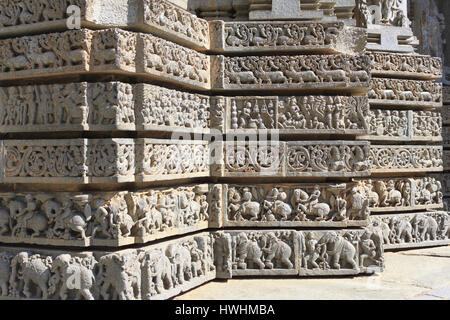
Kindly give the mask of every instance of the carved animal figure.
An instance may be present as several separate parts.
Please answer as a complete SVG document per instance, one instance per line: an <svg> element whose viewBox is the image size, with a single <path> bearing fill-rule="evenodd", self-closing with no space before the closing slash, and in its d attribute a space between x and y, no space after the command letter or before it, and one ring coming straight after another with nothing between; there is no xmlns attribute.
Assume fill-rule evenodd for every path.
<svg viewBox="0 0 450 320"><path fill-rule="evenodd" d="M369 80L369 76L367 72L362 70L360 71L350 71L349 76L351 82L365 82Z"/></svg>
<svg viewBox="0 0 450 320"><path fill-rule="evenodd" d="M175 283L179 284L183 284L187 280L189 281L193 277L192 268L191 270L192 261L191 254L187 248L179 244L170 244L166 249L166 255L169 259L172 265L172 279L174 279Z"/></svg>
<svg viewBox="0 0 450 320"><path fill-rule="evenodd" d="M144 267L147 271L149 284L148 285L148 291L145 298L148 298L156 293L161 294L165 290L169 290L173 288L173 280L172 278L173 274L172 265L169 259L164 254L161 249L158 249L145 253L144 260ZM152 285L154 285L154 288L152 291ZM157 292L152 292L154 290Z"/></svg>
<svg viewBox="0 0 450 320"><path fill-rule="evenodd" d="M87 300L94 300L94 298L90 291L91 288L95 281L94 275L92 271L80 263L76 263L69 254L62 254L57 256L53 262L51 270L55 273L57 273L60 278L61 286L59 291L59 295L62 300L66 300L68 296L67 293L68 288L67 286L69 282L71 277L76 277L77 281L77 285L74 289L78 290L81 295Z"/></svg>
<svg viewBox="0 0 450 320"><path fill-rule="evenodd" d="M420 92L420 97L421 101L430 102L434 101L433 100L433 98L431 94L432 93L426 92Z"/></svg>
<svg viewBox="0 0 450 320"><path fill-rule="evenodd" d="M391 230L388 224L381 220L380 218L376 217L371 217L371 228L374 234L376 234L379 238L381 242L382 240L384 244L390 244L390 239L389 237Z"/></svg>
<svg viewBox="0 0 450 320"><path fill-rule="evenodd" d="M265 265L270 269L274 268L273 260L280 263L283 266L287 267L288 269L292 269L293 265L289 259L290 259L292 253L292 249L288 244L283 241L279 239L271 232L267 235L268 243L268 248L262 248L268 254L265 258Z"/></svg>
<svg viewBox="0 0 450 320"><path fill-rule="evenodd" d="M402 205L402 196L400 191L393 189L392 189L388 191L383 181L376 181L375 184L375 188L380 198L380 204L383 206L398 206Z"/></svg>
<svg viewBox="0 0 450 320"><path fill-rule="evenodd" d="M26 298L31 298L32 294L30 291L30 284L32 283L36 285L36 296L45 300L48 298L48 284L51 274L50 269L51 261L51 257L44 258L37 254L31 256L26 252L20 252L11 261L12 270L10 278L10 282L14 288L19 284L16 281L16 275L19 274L23 282L23 287L22 291Z"/></svg>
<svg viewBox="0 0 450 320"><path fill-rule="evenodd" d="M426 215L416 214L411 221L411 222L414 227L414 233L419 240L424 241L433 240L437 240L438 224L434 218Z"/></svg>
<svg viewBox="0 0 450 320"><path fill-rule="evenodd" d="M392 90L381 90L381 99L390 100L394 100L396 99L396 95L394 91Z"/></svg>
<svg viewBox="0 0 450 320"><path fill-rule="evenodd" d="M116 300L118 299L123 300L127 300L140 299L141 295L140 289L141 285L141 272L139 264L139 261L136 261L135 257L130 257L114 253L100 257L99 264L100 269L96 279L102 284L100 290L101 297L106 300L110 299L110 295L108 292L111 288L113 295L111 299ZM127 261L129 259L133 260L131 262Z"/></svg>
<svg viewBox="0 0 450 320"><path fill-rule="evenodd" d="M255 264L260 269L265 269L265 265L261 260L263 252L259 244L255 241L249 241L245 233L241 233L237 235L236 246L236 252L237 264L238 268L243 269L247 269L247 262L252 269Z"/></svg>
<svg viewBox="0 0 450 320"><path fill-rule="evenodd" d="M16 218L17 222L15 226L12 229L12 234L14 235L18 233L24 235L28 229L33 231L32 237L36 237L40 235L41 232L46 230L48 225L47 222L47 218L43 215L37 212L25 213L27 209L27 205L21 201L13 200L9 202L10 214L11 217Z"/></svg>
<svg viewBox="0 0 450 320"><path fill-rule="evenodd" d="M400 219L399 217L393 217L390 222L391 236L391 242L396 243L412 242L413 227L409 221L404 219Z"/></svg>
<svg viewBox="0 0 450 320"><path fill-rule="evenodd" d="M316 217L316 219L314 220L319 221L324 220L327 218L330 211L330 207L328 204L324 203L318 203L314 205L311 208L310 214Z"/></svg>
<svg viewBox="0 0 450 320"><path fill-rule="evenodd" d="M356 250L354 246L348 240L334 232L329 232L324 235L317 243L326 245L326 252L330 260L330 264L333 268L338 269L342 268L340 266L350 265L352 269L358 269L358 267L355 259L356 255Z"/></svg>

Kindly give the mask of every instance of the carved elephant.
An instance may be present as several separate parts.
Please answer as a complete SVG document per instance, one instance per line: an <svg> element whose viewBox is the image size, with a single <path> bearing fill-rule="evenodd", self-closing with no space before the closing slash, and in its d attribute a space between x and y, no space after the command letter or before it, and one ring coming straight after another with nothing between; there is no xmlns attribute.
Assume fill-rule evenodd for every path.
<svg viewBox="0 0 450 320"><path fill-rule="evenodd" d="M325 244L326 246L327 253L329 257L331 266L336 269L340 269L342 265L350 265L354 269L358 269L358 267L355 259L356 255L356 250L352 243L343 237L334 232L329 232L322 237L318 242L318 244Z"/></svg>
<svg viewBox="0 0 450 320"><path fill-rule="evenodd" d="M56 273L60 273L61 278L61 285L59 295L62 300L66 300L68 296L67 293L67 289L77 289L82 296L87 300L94 300L94 298L90 291L95 281L95 277L92 271L84 266L80 264L76 263L71 263L71 256L68 254L61 254L54 259L51 271ZM73 287L68 288L71 284L73 284Z"/></svg>
<svg viewBox="0 0 450 320"><path fill-rule="evenodd" d="M11 272L11 260L13 256L8 253L4 252L0 254L0 285L2 292L2 296L6 296L8 295L9 283Z"/></svg>
<svg viewBox="0 0 450 320"><path fill-rule="evenodd" d="M392 237L391 241L394 243L412 242L413 228L410 222L406 220L398 218L399 217L393 217L390 222L390 228L392 233Z"/></svg>
<svg viewBox="0 0 450 320"><path fill-rule="evenodd" d="M281 240L276 237L272 232L267 235L268 241L268 248L263 249L267 254L265 261L265 265L271 270L275 265L271 262L274 260L289 269L293 269L293 264L291 263L290 258L292 253L292 249L288 244Z"/></svg>
<svg viewBox="0 0 450 320"><path fill-rule="evenodd" d="M430 216L424 215L416 214L411 221L414 228L414 233L419 241L437 240L437 236L438 224L434 218Z"/></svg>
<svg viewBox="0 0 450 320"><path fill-rule="evenodd" d="M311 211L310 214L316 217L315 221L320 221L326 219L330 211L330 208L328 204L324 203L317 203L311 207Z"/></svg>
<svg viewBox="0 0 450 320"><path fill-rule="evenodd" d="M31 298L32 296L30 289L30 283L35 283L37 292L35 296L46 300L48 297L48 285L51 274L50 269L51 257L44 258L37 254L30 257L27 252L21 252L13 258L11 263L12 269L10 277L10 282L13 288L17 288L16 277L18 273L23 281L23 287L22 291L26 298Z"/></svg>
<svg viewBox="0 0 450 320"><path fill-rule="evenodd" d="M179 284L183 284L185 280L190 280L193 276L191 268L192 262L190 251L185 247L179 244L170 244L166 249L166 255L169 259L172 265L172 278Z"/></svg>
<svg viewBox="0 0 450 320"><path fill-rule="evenodd" d="M245 233L240 233L237 240L236 247L236 254L238 262L238 267L242 269L247 269L247 261L251 269L255 265L259 267L259 269L264 269L265 265L262 261L263 252L261 248L264 244L263 242L260 246L256 241L252 241L248 240Z"/></svg>
<svg viewBox="0 0 450 320"><path fill-rule="evenodd" d="M148 298L156 293L161 294L164 290L168 290L172 289L174 285L173 276L173 267L169 259L160 249L158 249L145 253L144 260L144 267L147 271L148 279L145 280L149 282L148 291L146 294L146 298ZM154 288L151 286L154 285Z"/></svg>
<svg viewBox="0 0 450 320"><path fill-rule="evenodd" d="M116 300L118 299L123 300L133 300L141 298L141 268L135 264L138 261L133 261L126 267L129 257L114 253L101 257L99 261L100 270L96 278L101 284L100 292L101 296L104 300L109 300L111 295L107 292L111 289L113 295L111 299Z"/></svg>

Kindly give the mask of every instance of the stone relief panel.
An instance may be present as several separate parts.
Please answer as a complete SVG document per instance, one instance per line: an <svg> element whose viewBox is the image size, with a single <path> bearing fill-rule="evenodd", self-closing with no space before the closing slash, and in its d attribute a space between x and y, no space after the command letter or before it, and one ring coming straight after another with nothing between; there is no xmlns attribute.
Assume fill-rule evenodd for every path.
<svg viewBox="0 0 450 320"><path fill-rule="evenodd" d="M150 181L175 179L193 177L208 177L210 172L209 162L210 162L208 141L197 141L173 140L147 139L137 139L137 175L136 179L143 182Z"/></svg>
<svg viewBox="0 0 450 320"><path fill-rule="evenodd" d="M352 134L356 135L368 133L369 124L367 120L369 113L368 99L364 96L352 97L338 96L334 97L328 96L320 96L284 97L272 96L266 97L239 96L235 97L218 97L213 104L216 114L220 113L219 119L224 117L226 132L244 132L248 129L259 130L269 130L276 129L283 134ZM217 126L224 126L222 121Z"/></svg>
<svg viewBox="0 0 450 320"><path fill-rule="evenodd" d="M177 37L178 42L182 43L186 42L186 45L191 46L195 45L194 49L201 50L209 49L210 45L210 39L209 26L208 22L174 5L167 1L159 0L143 0L143 20L145 25L151 27L154 33L162 36Z"/></svg>
<svg viewBox="0 0 450 320"><path fill-rule="evenodd" d="M215 186L206 184L201 184L167 188L157 188L133 192L129 191L117 192L73 193L62 192L44 193L0 193L0 240L5 243L47 244L52 245L85 247L90 246L119 246L137 243L143 243L167 237L207 229L210 221L210 212L215 224L221 223L221 212L215 212L213 206L210 210L208 196L210 191L216 196Z"/></svg>
<svg viewBox="0 0 450 320"><path fill-rule="evenodd" d="M330 184L319 183L315 185L311 184L281 184L273 185L269 184L255 185L224 185L224 226L243 227L296 227L333 227L362 226L366 225L369 214L368 197L352 183Z"/></svg>
<svg viewBox="0 0 450 320"><path fill-rule="evenodd" d="M140 69L145 73L154 75L165 81L181 83L191 87L205 90L210 89L210 60L209 56L203 54L151 35L145 34L139 34L139 42L142 47L143 53Z"/></svg>
<svg viewBox="0 0 450 320"><path fill-rule="evenodd" d="M50 73L75 72L84 72L89 70L90 46L90 42L92 38L92 32L85 29L75 30L60 33L53 33L5 39L0 40L0 79L14 78L23 76L46 75Z"/></svg>
<svg viewBox="0 0 450 320"><path fill-rule="evenodd" d="M184 128L196 131L203 131L210 128L210 97L208 96L172 90L161 87L148 84L137 84L135 87L137 110L136 117L138 125L138 129L149 130L164 130Z"/></svg>
<svg viewBox="0 0 450 320"><path fill-rule="evenodd" d="M75 253L71 252L18 248L2 248L0 253L2 266L2 297L18 299L61 300L73 299L96 300L148 300L167 299L215 278L215 271L213 246L214 238L210 235L204 233L156 245L135 249L124 250L113 253L97 251ZM81 281L79 288L71 288L66 285L72 276L78 276Z"/></svg>
<svg viewBox="0 0 450 320"><path fill-rule="evenodd" d="M370 58L371 62L371 69L372 75L381 76L391 76L407 78L430 80L440 79L442 76L442 63L441 59L422 55L412 55L389 53L368 52L367 54Z"/></svg>
<svg viewBox="0 0 450 320"><path fill-rule="evenodd" d="M387 145L371 145L370 150L370 171L373 173L409 172L424 172L443 171L443 151L442 146L409 146Z"/></svg>
<svg viewBox="0 0 450 320"><path fill-rule="evenodd" d="M406 0L393 0L389 1L367 0L360 0L359 2L357 14L359 16L359 20L362 26L369 27L374 24L378 24L409 28L411 23L407 16L407 11Z"/></svg>
<svg viewBox="0 0 450 320"><path fill-rule="evenodd" d="M360 193L369 198L369 208L372 213L379 212L394 212L414 210L433 209L441 209L443 206L443 191L441 181L437 178L430 176L419 178L395 178L391 179L387 178L380 179L358 180L358 189Z"/></svg>
<svg viewBox="0 0 450 320"><path fill-rule="evenodd" d="M365 43L365 34L363 30L345 26L343 22L323 23L274 22L270 21L264 22L235 22L211 21L212 51L223 53L244 52L263 52L284 51L307 52L311 51L329 53L353 53L360 52L364 49ZM348 41L351 36L352 42Z"/></svg>
<svg viewBox="0 0 450 320"><path fill-rule="evenodd" d="M440 112L436 111L424 111L402 110L393 110L373 109L369 111L368 121L369 125L369 135L357 137L358 139L365 140L413 141L442 141L442 117Z"/></svg>
<svg viewBox="0 0 450 320"><path fill-rule="evenodd" d="M343 275L380 272L384 267L384 262L382 242L373 231L366 230L304 231L280 230L263 230L253 231L235 230L219 232L214 234L218 239L220 236L221 244L214 247L215 258L218 258L216 266L219 277L252 276L289 275L309 276L328 275Z"/></svg>
<svg viewBox="0 0 450 320"><path fill-rule="evenodd" d="M90 71L113 70L136 72L137 33L126 31L119 29L107 29L93 32L92 41Z"/></svg>
<svg viewBox="0 0 450 320"><path fill-rule="evenodd" d="M392 106L409 108L410 107L429 107L438 108L442 107L442 84L425 81L404 80L380 78L373 78L370 83L370 88L368 95L370 105Z"/></svg>
<svg viewBox="0 0 450 320"><path fill-rule="evenodd" d="M229 234L231 238L231 272L232 276L248 276L277 275L298 275L298 235L296 231L278 230L262 231L225 231L224 233Z"/></svg>
<svg viewBox="0 0 450 320"><path fill-rule="evenodd" d="M361 89L367 87L370 79L370 64L368 56L325 55L311 55L307 56L268 56L258 57L254 56L240 57L215 56L212 63L214 67L213 73L215 77L213 85L214 89L256 90L265 89L337 89L341 90L346 88Z"/></svg>
<svg viewBox="0 0 450 320"><path fill-rule="evenodd" d="M370 219L371 221L370 228L382 241L384 249L389 249L410 248L432 246L441 245L450 243L450 216L447 211L429 212L411 214L371 216Z"/></svg>
<svg viewBox="0 0 450 320"><path fill-rule="evenodd" d="M131 84L120 82L105 82L91 83L81 82L77 83L7 87L0 88L0 130L4 132L73 131L89 131L135 130L144 131L150 130L161 131L169 131L183 129L187 131L202 132L208 132L210 127L210 98L206 96L179 91L148 84Z"/></svg>
<svg viewBox="0 0 450 320"><path fill-rule="evenodd" d="M243 177L258 176L268 176L325 177L358 177L370 175L369 168L370 164L369 159L370 153L369 144L365 142L342 141L338 142L330 141L317 141L313 143L305 141L297 142L223 142L223 166L214 170L214 176L220 172L220 176L228 177L237 176Z"/></svg>
<svg viewBox="0 0 450 320"><path fill-rule="evenodd" d="M365 273L373 273L382 271L384 267L384 255L382 242L375 233L367 229L362 230L316 231L299 231L299 236L300 244L299 248L300 270L299 275L304 276L331 275L341 275Z"/></svg>

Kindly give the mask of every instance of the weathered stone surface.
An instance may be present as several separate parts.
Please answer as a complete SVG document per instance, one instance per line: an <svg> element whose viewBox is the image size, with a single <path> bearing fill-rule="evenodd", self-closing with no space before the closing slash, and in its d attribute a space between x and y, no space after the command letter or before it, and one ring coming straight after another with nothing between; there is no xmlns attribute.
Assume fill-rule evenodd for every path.
<svg viewBox="0 0 450 320"><path fill-rule="evenodd" d="M307 52L339 53L358 54L364 51L366 43L366 35L364 29L345 26L343 22L325 23L274 22L269 21L263 22L235 22L211 21L211 50L220 53L243 53L247 52L253 54L259 52Z"/></svg>
<svg viewBox="0 0 450 320"><path fill-rule="evenodd" d="M128 191L111 192L75 193L59 192L47 193L43 192L17 193L0 193L0 241L4 243L20 243L86 247L91 246L109 246L114 247L137 243L144 243L158 239L207 229L210 221L212 226L222 226L222 212L215 207L210 207L209 204L217 193L216 186L204 184L166 188L156 188L134 192Z"/></svg>
<svg viewBox="0 0 450 320"><path fill-rule="evenodd" d="M442 191L445 197L449 197L450 195L450 173L444 173L439 176L440 180L442 184Z"/></svg>
<svg viewBox="0 0 450 320"><path fill-rule="evenodd" d="M0 131L5 132L103 131L130 130L147 131L164 131L181 130L199 132L209 132L210 113L209 115L210 100L208 96L188 93L148 84L129 84L121 82L103 82L91 83L82 82L78 83L9 87L0 88Z"/></svg>
<svg viewBox="0 0 450 320"><path fill-rule="evenodd" d="M249 20L317 20L324 17L324 12L318 10L320 0L312 0L305 3L304 1L296 0L274 0L270 1L264 0L249 0Z"/></svg>
<svg viewBox="0 0 450 320"><path fill-rule="evenodd" d="M443 104L445 105L449 105L450 103L450 86L444 84L442 92L443 100Z"/></svg>
<svg viewBox="0 0 450 320"><path fill-rule="evenodd" d="M199 177L208 177L210 174L209 159L209 150L208 143L204 141L168 140L162 139L149 139L143 138L136 141L137 160L136 176L136 180L141 182Z"/></svg>
<svg viewBox="0 0 450 320"><path fill-rule="evenodd" d="M2 132L73 131L82 131L86 130L97 131L132 130L136 129L135 112L135 104L132 85L119 82L93 83L82 82L78 83L43 85L8 87L0 88L0 127Z"/></svg>
<svg viewBox="0 0 450 320"><path fill-rule="evenodd" d="M209 49L209 25L206 21L165 0L140 0L136 1L120 0L51 0L43 2L28 0L23 1L5 1L0 8L0 37L4 38L53 31L63 31L69 29L72 22L70 17L76 12L72 11L68 12L69 6L74 5L80 9L80 26L86 28L105 28L118 27L136 31L150 32L194 49L202 51Z"/></svg>
<svg viewBox="0 0 450 320"><path fill-rule="evenodd" d="M424 141L437 142L442 141L442 120L441 113L437 111L424 111L402 110L391 110L375 109L371 108L367 121L369 124L369 135L356 137L357 139L379 141Z"/></svg>
<svg viewBox="0 0 450 320"><path fill-rule="evenodd" d="M370 150L370 169L371 173L381 173L422 172L436 172L443 171L443 162L442 155L443 151L442 146L409 146L387 145L371 145Z"/></svg>
<svg viewBox="0 0 450 320"><path fill-rule="evenodd" d="M411 214L391 215L379 215L370 217L371 224L369 228L382 239L384 249L392 249L411 248L432 246L450 244L450 216L447 211L439 211L437 212L423 212Z"/></svg>
<svg viewBox="0 0 450 320"><path fill-rule="evenodd" d="M223 254L221 264L216 264L218 277L255 276L293 275L308 276L344 275L364 273L372 273L383 270L384 265L382 244L373 232L366 230L311 231L273 230L255 231L237 230L220 232L222 236L221 243L216 240L215 245L224 244L214 250L217 258L219 250L231 252L227 255ZM222 249L226 246L228 250Z"/></svg>
<svg viewBox="0 0 450 320"><path fill-rule="evenodd" d="M269 89L286 90L290 89L317 90L354 90L365 92L369 85L370 75L370 64L368 56L324 55L312 55L308 56L261 56L232 57L216 56L212 59L213 72L212 87L216 90L260 90Z"/></svg>
<svg viewBox="0 0 450 320"><path fill-rule="evenodd" d="M133 139L116 138L112 139L92 139L28 140L3 140L3 166L2 171L4 183L50 183L73 184L141 182L200 177L208 177L210 172L209 163L209 150L207 141L166 140L154 139Z"/></svg>
<svg viewBox="0 0 450 320"><path fill-rule="evenodd" d="M370 52L366 54L369 56L372 63L371 68L372 75L387 77L403 78L422 79L434 80L442 77L442 63L441 59L420 55L411 55L387 53L380 53Z"/></svg>
<svg viewBox="0 0 450 320"><path fill-rule="evenodd" d="M450 150L444 150L443 153L443 158L444 170L446 171L450 171Z"/></svg>
<svg viewBox="0 0 450 320"><path fill-rule="evenodd" d="M158 80L163 80L180 84L181 83L196 89L210 89L210 60L209 56L203 54L183 47L160 38L147 34L139 33L138 40L140 47L140 52L137 57L138 61L138 70L147 74L154 76Z"/></svg>
<svg viewBox="0 0 450 320"><path fill-rule="evenodd" d="M443 205L443 193L442 184L438 178L428 176L419 178L390 178L363 180L358 180L359 186L359 192L369 198L369 206L371 213L382 212L394 212L431 209L442 209Z"/></svg>
<svg viewBox="0 0 450 320"><path fill-rule="evenodd" d="M216 97L212 104L213 113L212 122L212 127L231 133L248 133L250 129L260 131L277 129L278 134L300 134L304 135L331 134L340 134L359 135L368 133L368 123L369 107L367 97L363 96L354 97L336 96L318 96L286 97L270 96L264 97L260 96L238 96L236 97Z"/></svg>
<svg viewBox="0 0 450 320"><path fill-rule="evenodd" d="M426 81L403 80L397 79L377 78L373 78L370 82L370 88L368 95L370 105L379 106L391 106L407 108L415 107L442 108L442 84Z"/></svg>
<svg viewBox="0 0 450 320"><path fill-rule="evenodd" d="M203 233L138 249L127 249L114 252L96 251L75 252L39 249L2 247L0 251L2 268L2 299L51 299L60 300L75 299L98 300L148 300L167 299L182 292L187 291L216 277L214 262L213 244L214 240L210 234ZM69 290L66 284L73 280L74 275L80 280L80 288Z"/></svg>
<svg viewBox="0 0 450 320"><path fill-rule="evenodd" d="M369 159L370 153L369 144L365 142L341 141L317 141L313 143L308 141L288 142L223 142L223 166L213 169L213 175L229 177L273 176L284 177L361 177L370 175L369 168L370 164Z"/></svg>
<svg viewBox="0 0 450 320"><path fill-rule="evenodd" d="M208 132L210 127L210 121L215 120L210 114L210 96L189 93L148 84L138 84L134 86L136 103L136 112L137 130L141 130L145 131L150 130L161 131L182 130L180 129L196 132Z"/></svg>
<svg viewBox="0 0 450 320"><path fill-rule="evenodd" d="M367 198L358 191L355 183L327 184L279 184L243 185L223 185L224 213L224 227L332 227L365 226L369 215Z"/></svg>
<svg viewBox="0 0 450 320"><path fill-rule="evenodd" d="M450 127L448 126L446 126L442 128L443 144L444 148L449 148L450 146Z"/></svg>
<svg viewBox="0 0 450 320"><path fill-rule="evenodd" d="M0 80L32 79L38 77L50 77L84 74L105 74L140 75L150 80L164 81L176 83L180 85L202 90L210 89L210 80L209 57L205 55L163 39L147 34L130 32L119 29L111 29L96 31L83 29L67 31L62 33L53 33L0 40Z"/></svg>

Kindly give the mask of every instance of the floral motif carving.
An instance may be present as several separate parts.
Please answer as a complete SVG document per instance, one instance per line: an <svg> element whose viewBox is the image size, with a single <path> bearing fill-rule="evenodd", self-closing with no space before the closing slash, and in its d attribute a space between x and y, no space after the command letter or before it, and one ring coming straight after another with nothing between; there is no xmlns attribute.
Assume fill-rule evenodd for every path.
<svg viewBox="0 0 450 320"><path fill-rule="evenodd" d="M441 146L384 146L378 146L372 145L370 148L370 157L371 163L370 168L372 172L376 172L388 170L402 171L404 169L408 170L417 169L423 171L441 171L443 166L442 155L443 150Z"/></svg>

